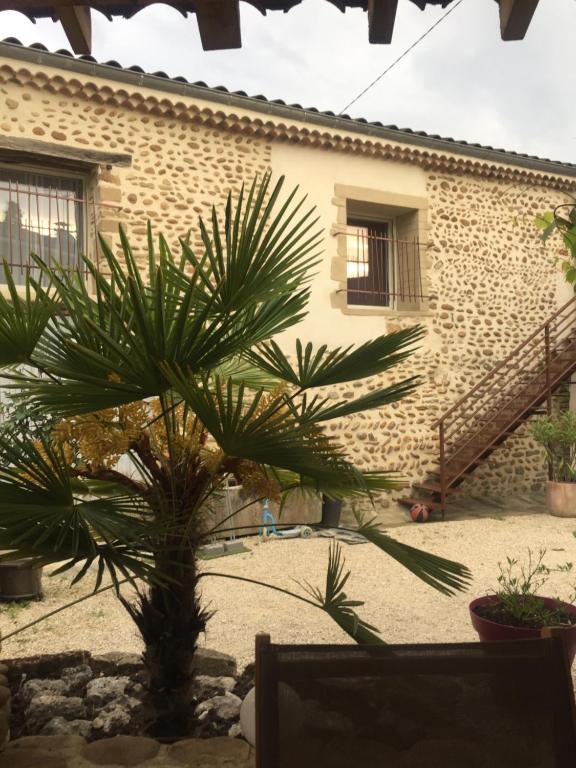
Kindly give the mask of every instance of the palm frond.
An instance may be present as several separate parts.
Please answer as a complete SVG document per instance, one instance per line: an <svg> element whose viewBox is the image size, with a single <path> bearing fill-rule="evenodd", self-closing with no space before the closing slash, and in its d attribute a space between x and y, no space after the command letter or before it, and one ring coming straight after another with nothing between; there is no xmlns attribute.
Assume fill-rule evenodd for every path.
<svg viewBox="0 0 576 768"><path fill-rule="evenodd" d="M179 370L175 370L165 365L163 370L173 388L194 412L225 454L230 457L240 458L292 471L314 479L319 482L334 483L339 478L350 484L363 482L361 474L346 458L340 447L324 436L319 436L316 428L301 423L286 405L286 399L283 393L264 402L262 389L255 393L248 392L242 383L236 388L232 380L222 381L218 378L210 379L203 377L198 381Z"/></svg>
<svg viewBox="0 0 576 768"><path fill-rule="evenodd" d="M28 273L25 278L23 294L17 290L8 262L4 261L3 274L10 295L7 299L0 291L0 368L30 362L38 342L56 311L56 305L49 292L33 281Z"/></svg>
<svg viewBox="0 0 576 768"><path fill-rule="evenodd" d="M218 378L222 380L231 380L236 387L242 384L251 389L267 391L275 390L281 383L280 379L262 370L240 356L235 356L215 367L210 371L210 375Z"/></svg>
<svg viewBox="0 0 576 768"><path fill-rule="evenodd" d="M322 398L317 395L309 401L305 393L299 404L292 406L301 423L313 424L379 408L404 398L412 394L420 382L420 377L414 376L402 381L374 391L355 399L341 401L333 403L327 398Z"/></svg>
<svg viewBox="0 0 576 768"><path fill-rule="evenodd" d="M384 644L377 628L359 617L355 609L363 606L365 602L350 599L344 589L352 572L345 570L345 563L340 546L332 542L330 547L324 594L318 587L313 587L307 583L301 585L312 598L314 602L332 618L353 640L360 644Z"/></svg>
<svg viewBox="0 0 576 768"><path fill-rule="evenodd" d="M357 532L413 573L420 579L443 594L451 595L458 591L463 591L467 589L472 579L471 573L465 565L431 554L419 549L397 541L384 532L374 518L368 521L363 520L361 516L357 516L359 525Z"/></svg>
<svg viewBox="0 0 576 768"><path fill-rule="evenodd" d="M362 471L358 470L352 475L335 472L332 478L321 481L309 476L277 468L266 467L268 471L275 477L280 486L283 503L290 497L297 495L316 497L323 495L336 500L354 499L369 496L388 491L402 489L406 484L406 480L396 471Z"/></svg>
<svg viewBox="0 0 576 768"><path fill-rule="evenodd" d="M22 556L33 557L44 563L54 563L67 560L71 563L98 561L115 578L116 570L132 578L157 579L152 561L151 543L160 531L145 500L131 492L94 498L76 495L81 488L74 479L69 477L68 463L63 455L46 441L35 443L9 430L3 430L0 435L0 548Z"/></svg>
<svg viewBox="0 0 576 768"><path fill-rule="evenodd" d="M313 208L303 211L306 197L297 201L298 188L293 189L281 204L281 194L284 183L284 176L272 187L270 174L265 174L262 179L255 178L247 194L243 186L236 200L228 194L223 224L214 206L210 225L200 219L200 229L205 253L203 261L197 258L188 244L183 245L185 254L195 270L201 270L203 286L213 298L216 311L223 313L235 312L250 304L267 302L285 294L291 294L300 289L310 278L310 271L317 263L317 253L321 238Z"/></svg>
<svg viewBox="0 0 576 768"><path fill-rule="evenodd" d="M117 257L108 243L101 237L101 247L107 266L106 274L87 258L83 258L82 270L89 272L94 292L89 293L81 271L73 272L34 257L43 280L52 284L61 311L55 322L42 327L39 337L34 336L34 361L49 377L22 376L13 384L28 397L33 398L38 409L64 417L117 406L163 394L170 387L161 367L164 363L195 371L210 371L228 363L231 358L244 358L252 367L252 380L256 374L255 365L244 356L248 349L299 322L304 317L309 296L309 279L320 237L312 211L304 209L305 200L296 201L296 189L281 203L282 179L272 188L268 174L262 181L255 180L247 196L243 190L235 203L230 195L223 222L213 210L210 226L199 221L205 252L197 258L185 237L181 241L181 257L176 258L161 235L156 249L150 225L148 229L148 265L141 266L122 227L119 231L121 257ZM15 351L11 348L6 355L7 362L14 362ZM20 357L31 346L18 343Z"/></svg>
<svg viewBox="0 0 576 768"><path fill-rule="evenodd" d="M259 346L257 351L251 352L248 357L254 364L292 384L302 390L356 380L381 373L399 364L415 351L414 344L424 336L426 330L421 326L415 326L384 335L363 344L355 349L351 346L344 349L340 347L330 351L325 344L316 350L310 342L305 348L299 339L296 343L296 354L297 366L293 366L278 344L273 340Z"/></svg>

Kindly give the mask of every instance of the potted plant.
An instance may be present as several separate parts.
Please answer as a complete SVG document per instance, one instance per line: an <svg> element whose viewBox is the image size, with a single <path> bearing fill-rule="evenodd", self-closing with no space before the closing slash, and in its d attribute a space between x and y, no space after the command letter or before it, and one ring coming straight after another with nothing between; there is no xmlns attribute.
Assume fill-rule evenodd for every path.
<svg viewBox="0 0 576 768"><path fill-rule="evenodd" d="M39 563L37 558L17 556L10 551L0 551L0 601L17 601L33 599L39 600L43 598L42 585L42 567ZM5 395L0 405L0 433L4 430L10 430L22 435L26 434L32 439L40 440L52 424L52 420L39 414L32 415L25 403L17 401L9 395Z"/></svg>
<svg viewBox="0 0 576 768"><path fill-rule="evenodd" d="M531 433L535 440L545 449L550 469L550 479L547 484L547 509L550 514L563 517L576 517L576 413L568 411L559 416L553 417L542 417L534 421L531 426Z"/></svg>
<svg viewBox="0 0 576 768"><path fill-rule="evenodd" d="M545 565L544 560L547 550L541 549L536 557L529 549L527 564L520 564L518 560L507 557L505 565L499 563L500 574L497 579L498 585L493 594L478 598L471 602L469 608L472 623L482 642L528 639L540 637L543 629L548 627L561 628L567 655L571 665L576 654L576 607L570 602L564 602L558 598L546 597L537 594L547 582L551 572L569 572L572 568L572 563L568 563L552 568Z"/></svg>

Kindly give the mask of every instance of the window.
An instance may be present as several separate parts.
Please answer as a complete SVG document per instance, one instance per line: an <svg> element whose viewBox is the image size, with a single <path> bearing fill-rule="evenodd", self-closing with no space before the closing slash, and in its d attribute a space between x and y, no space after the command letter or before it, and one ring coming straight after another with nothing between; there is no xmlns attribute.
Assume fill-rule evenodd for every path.
<svg viewBox="0 0 576 768"><path fill-rule="evenodd" d="M427 242L427 222L428 202L426 198L391 191L335 184L333 202L336 219L331 231L336 240L335 247L330 265L330 277L336 284L330 296L331 306L349 315L378 315L426 313L429 282L426 271L429 266L425 248L420 245Z"/></svg>
<svg viewBox="0 0 576 768"><path fill-rule="evenodd" d="M0 284L5 282L1 261L6 260L11 268L13 278L18 285L24 282L27 268L31 267L34 274L34 263L29 254L34 253L49 263L55 260L66 268L75 268L79 263L79 252L84 251L85 227L84 181L81 177L61 175L32 170L0 167Z"/></svg>
<svg viewBox="0 0 576 768"><path fill-rule="evenodd" d="M390 306L394 292L394 254L391 233L392 226L390 222L367 222L350 218L347 229L347 299L349 305Z"/></svg>

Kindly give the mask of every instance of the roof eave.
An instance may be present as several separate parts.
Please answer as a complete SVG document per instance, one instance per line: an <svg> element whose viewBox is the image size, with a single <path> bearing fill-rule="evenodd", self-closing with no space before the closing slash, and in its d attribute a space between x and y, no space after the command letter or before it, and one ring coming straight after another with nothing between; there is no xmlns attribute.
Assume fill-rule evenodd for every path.
<svg viewBox="0 0 576 768"><path fill-rule="evenodd" d="M540 172L576 178L576 165L516 154L508 151L495 149L373 124L367 122L292 106L155 75L86 60L7 42L0 42L0 56L55 68L173 94L255 111L265 114L356 134L468 157L509 165Z"/></svg>

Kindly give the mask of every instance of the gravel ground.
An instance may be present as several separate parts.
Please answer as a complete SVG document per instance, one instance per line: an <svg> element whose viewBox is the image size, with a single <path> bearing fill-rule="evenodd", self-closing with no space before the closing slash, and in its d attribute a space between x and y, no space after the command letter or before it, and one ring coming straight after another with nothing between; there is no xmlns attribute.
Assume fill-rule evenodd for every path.
<svg viewBox="0 0 576 768"><path fill-rule="evenodd" d="M378 627L388 642L429 642L472 641L477 639L468 619L467 602L488 591L496 584L497 564L507 556L523 558L528 550L548 549L547 564L551 566L576 560L576 520L553 518L543 513L495 519L488 518L404 526L391 532L398 540L465 563L473 572L474 582L469 591L448 599L430 588L372 545L341 545L352 573L347 594L366 603L359 614ZM258 586L215 577L204 579L204 600L216 613L209 624L205 645L236 656L241 667L252 660L254 636L259 631L269 632L275 642L348 642L347 636L323 613L290 598ZM8 657L83 648L97 654L113 650L139 651L142 645L127 615L111 591L79 604L3 643L2 654ZM202 563L207 572L223 572L298 590L295 579L323 586L329 543L326 539L271 541L261 544L255 538L245 541L251 551ZM69 576L45 577L45 600L22 607L10 605L0 606L0 628L4 635L90 590L89 579L71 589ZM571 594L576 572L552 575L546 593L567 599Z"/></svg>

